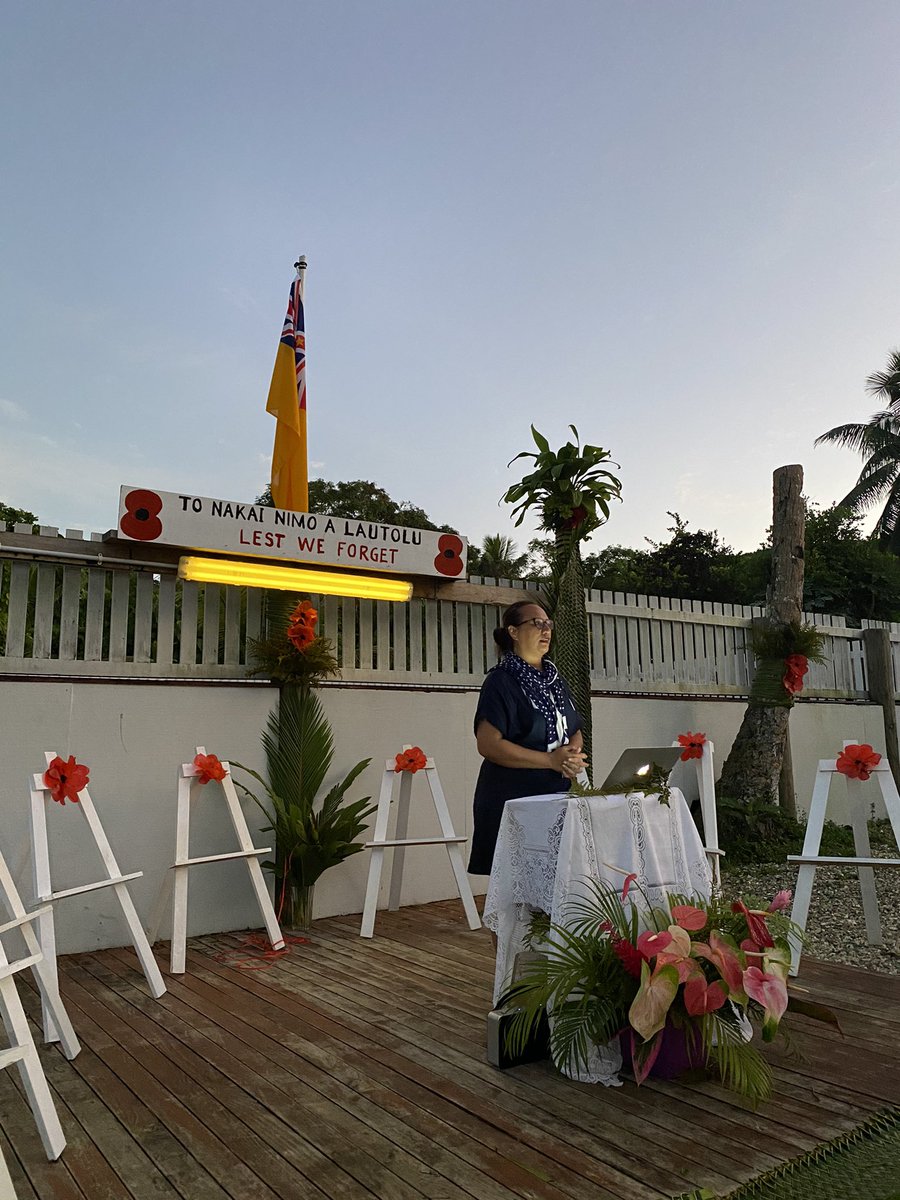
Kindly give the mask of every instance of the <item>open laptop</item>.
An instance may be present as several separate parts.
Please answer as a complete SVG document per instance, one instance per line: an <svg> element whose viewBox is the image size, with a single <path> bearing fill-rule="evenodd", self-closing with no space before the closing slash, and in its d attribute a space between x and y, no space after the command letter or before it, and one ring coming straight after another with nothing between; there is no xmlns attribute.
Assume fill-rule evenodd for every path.
<svg viewBox="0 0 900 1200"><path fill-rule="evenodd" d="M669 746L661 747L641 747L625 749L600 787L602 791L621 793L644 790L646 778L655 767L667 774L674 768L682 753L682 746Z"/></svg>

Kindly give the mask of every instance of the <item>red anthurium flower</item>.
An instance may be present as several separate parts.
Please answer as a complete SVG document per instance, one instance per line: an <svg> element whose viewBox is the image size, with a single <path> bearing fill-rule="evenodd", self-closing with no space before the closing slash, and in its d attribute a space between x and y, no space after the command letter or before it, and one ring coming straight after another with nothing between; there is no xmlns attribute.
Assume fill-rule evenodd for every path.
<svg viewBox="0 0 900 1200"><path fill-rule="evenodd" d="M868 744L853 744L845 747L836 761L836 769L851 779L865 781L869 779L873 768L881 762L881 755L873 750L872 746Z"/></svg>
<svg viewBox="0 0 900 1200"><path fill-rule="evenodd" d="M219 781L224 780L226 773L225 768L216 755L212 754L207 755L197 754L193 760L197 773L195 777L199 783L204 785L212 780Z"/></svg>
<svg viewBox="0 0 900 1200"><path fill-rule="evenodd" d="M786 657L785 662L786 671L782 682L786 690L792 694L796 694L802 690L804 677L809 669L807 656L799 654L793 654Z"/></svg>
<svg viewBox="0 0 900 1200"><path fill-rule="evenodd" d="M791 904L793 893L791 889L782 889L776 893L768 907L769 913L780 911L788 908Z"/></svg>
<svg viewBox="0 0 900 1200"><path fill-rule="evenodd" d="M636 873L632 873L626 876L623 886L621 896L623 903L627 898L631 885L637 880L638 876Z"/></svg>
<svg viewBox="0 0 900 1200"><path fill-rule="evenodd" d="M52 799L64 805L67 799L74 803L78 803L78 793L86 787L89 781L89 769L84 765L78 764L72 755L65 761L57 755L48 766L43 776L43 782L50 792Z"/></svg>
<svg viewBox="0 0 900 1200"><path fill-rule="evenodd" d="M649 960L661 950L666 949L672 941L672 934L667 931L646 931L639 935L637 943L637 949L644 958Z"/></svg>
<svg viewBox="0 0 900 1200"><path fill-rule="evenodd" d="M765 921L766 913L756 910L750 910L741 899L732 903L732 912L742 912L747 922L749 937L762 948L767 948L773 946L774 942Z"/></svg>
<svg viewBox="0 0 900 1200"><path fill-rule="evenodd" d="M690 905L676 905L671 908L671 914L674 921L682 929L694 932L701 930L707 924L707 914L702 910Z"/></svg>
<svg viewBox="0 0 900 1200"><path fill-rule="evenodd" d="M414 773L421 769L425 768L427 764L427 760L425 755L419 747L411 747L396 755L395 762L395 772L405 771L410 773Z"/></svg>
<svg viewBox="0 0 900 1200"><path fill-rule="evenodd" d="M700 1016L721 1008L727 998L727 986L719 980L709 985L702 974L698 977L692 978L685 984L684 995L685 1008L690 1015Z"/></svg>
<svg viewBox="0 0 900 1200"><path fill-rule="evenodd" d="M700 732L694 733L689 732L679 735L677 739L680 745L684 748L680 757L682 761L702 758L703 751L703 747L707 740L706 735Z"/></svg>
<svg viewBox="0 0 900 1200"><path fill-rule="evenodd" d="M761 958L763 957L763 952L755 942L748 938L743 940L740 944L740 949L748 956L755 956Z"/></svg>
<svg viewBox="0 0 900 1200"><path fill-rule="evenodd" d="M674 966L678 973L680 982L684 983L693 977L703 975L702 969L697 961L689 955L666 951L660 951L655 958L657 967L669 965Z"/></svg>

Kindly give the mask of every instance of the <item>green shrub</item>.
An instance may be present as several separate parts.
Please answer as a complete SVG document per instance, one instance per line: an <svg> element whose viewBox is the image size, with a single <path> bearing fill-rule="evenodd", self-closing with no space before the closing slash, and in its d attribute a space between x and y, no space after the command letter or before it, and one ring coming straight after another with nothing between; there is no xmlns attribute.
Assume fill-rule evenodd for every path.
<svg viewBox="0 0 900 1200"><path fill-rule="evenodd" d="M718 799L717 810L719 843L726 856L727 866L733 866L784 862L787 856L801 853L805 832L805 823L796 820L780 807L764 801L755 801L745 804L727 799ZM855 853L852 828L826 820L819 854L826 856L851 856ZM873 830L873 845L878 844Z"/></svg>

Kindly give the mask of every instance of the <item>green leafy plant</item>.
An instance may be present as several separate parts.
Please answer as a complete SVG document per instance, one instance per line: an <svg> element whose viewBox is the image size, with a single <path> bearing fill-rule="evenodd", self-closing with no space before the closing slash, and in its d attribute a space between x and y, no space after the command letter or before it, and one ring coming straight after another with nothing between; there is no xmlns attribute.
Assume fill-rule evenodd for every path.
<svg viewBox="0 0 900 1200"><path fill-rule="evenodd" d="M266 798L262 799L240 782L241 789L257 803L269 819L276 840L277 860L262 864L275 873L282 891L290 883L305 887L314 883L325 870L364 849L357 839L366 828L366 820L375 809L368 797L346 803L346 793L371 760L367 759L356 764L340 783L335 784L317 805L316 800L333 761L333 733L318 696L312 689L284 688L278 710L271 712L262 739L267 761L268 783L255 771L239 763L232 764L258 781Z"/></svg>
<svg viewBox="0 0 900 1200"><path fill-rule="evenodd" d="M752 900L668 896L665 906L649 904L642 913L626 899L636 876L627 877L622 894L594 880L585 882L585 896L570 902L564 924L542 929L544 954L504 995L500 1004L511 1006L510 1050L520 1053L546 1010L551 1016L551 1048L555 1062L567 1071L586 1063L592 1047L624 1034L631 1051L636 1082L641 1083L651 1071L669 1029L679 1030L700 1060L717 1068L724 1084L757 1104L771 1095L771 1069L747 1035L742 1016L761 1029L764 1042L775 1039L783 1012L789 1006L836 1025L836 1020L828 1010L788 995L789 935L803 936L784 913L792 895L782 891L764 908Z"/></svg>

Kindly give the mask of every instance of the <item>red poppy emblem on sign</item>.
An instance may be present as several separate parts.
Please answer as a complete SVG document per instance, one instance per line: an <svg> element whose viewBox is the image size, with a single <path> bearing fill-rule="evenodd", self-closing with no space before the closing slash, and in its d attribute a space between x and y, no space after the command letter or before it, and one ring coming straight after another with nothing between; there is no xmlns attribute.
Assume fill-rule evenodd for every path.
<svg viewBox="0 0 900 1200"><path fill-rule="evenodd" d="M434 560L434 567L441 574L451 577L459 576L463 569L463 562L461 556L463 548L462 540L454 534L444 534L438 540L438 554Z"/></svg>
<svg viewBox="0 0 900 1200"><path fill-rule="evenodd" d="M162 500L155 492L145 489L134 489L126 495L124 502L126 510L120 521L120 529L127 537L141 541L153 541L162 535L162 524L158 516L162 508Z"/></svg>

